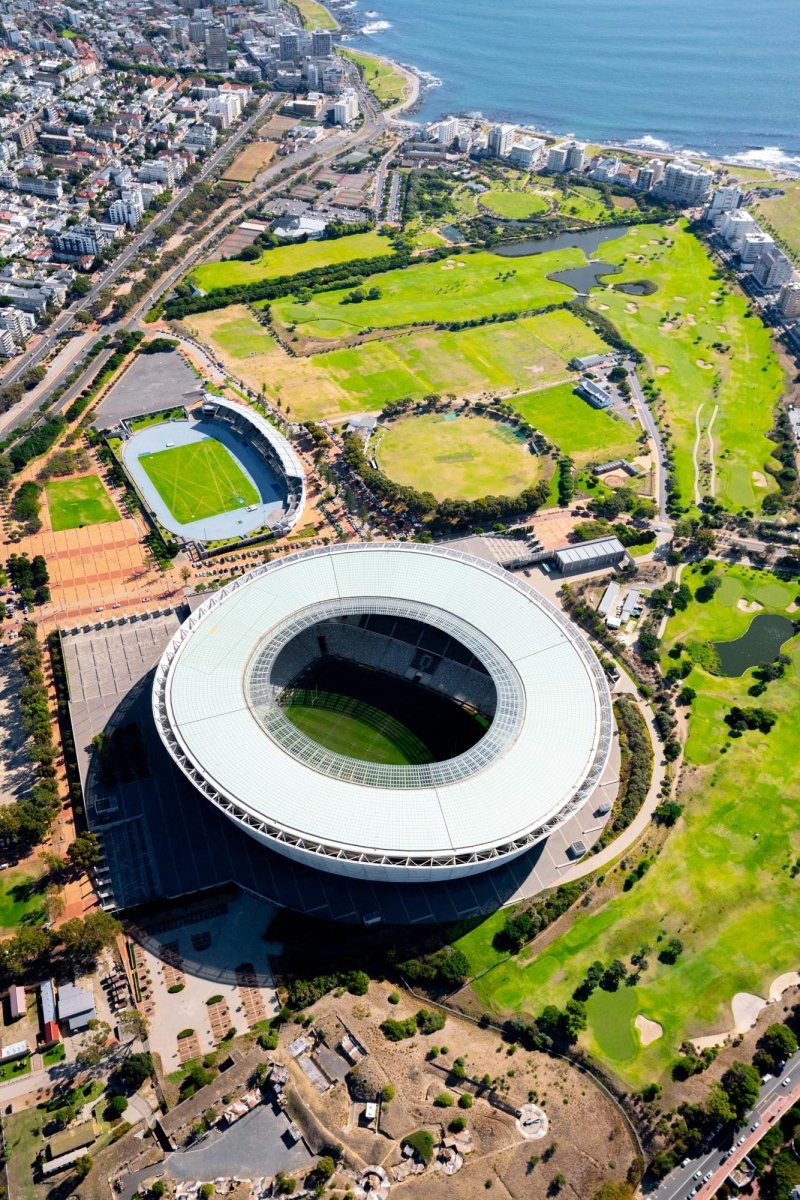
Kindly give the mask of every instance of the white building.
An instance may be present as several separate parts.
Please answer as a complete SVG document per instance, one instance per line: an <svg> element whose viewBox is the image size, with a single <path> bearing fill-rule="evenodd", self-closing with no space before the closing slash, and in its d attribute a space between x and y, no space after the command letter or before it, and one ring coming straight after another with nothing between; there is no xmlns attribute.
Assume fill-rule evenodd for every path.
<svg viewBox="0 0 800 1200"><path fill-rule="evenodd" d="M568 153L566 144L559 144L551 147L548 153L547 166L550 171L558 173L565 171L567 167Z"/></svg>
<svg viewBox="0 0 800 1200"><path fill-rule="evenodd" d="M616 177L619 173L622 163L617 157L613 156L601 157L588 173L591 178L600 182L613 182Z"/></svg>
<svg viewBox="0 0 800 1200"><path fill-rule="evenodd" d="M794 268L792 263L780 249L775 247L758 258L754 265L752 275L754 280L761 290L765 292L773 292L791 279L794 273Z"/></svg>
<svg viewBox="0 0 800 1200"><path fill-rule="evenodd" d="M744 209L740 208L722 214L719 225L719 231L729 248L735 248L739 246L746 235L757 231L758 227L752 215Z"/></svg>
<svg viewBox="0 0 800 1200"><path fill-rule="evenodd" d="M432 139L441 145L450 145L458 135L459 129L459 124L458 119L454 117L449 117L431 126L430 131Z"/></svg>
<svg viewBox="0 0 800 1200"><path fill-rule="evenodd" d="M109 207L109 219L113 224L126 225L130 228L135 228L140 222L144 212L144 203L141 188L136 186L122 189L120 198L113 201Z"/></svg>
<svg viewBox="0 0 800 1200"><path fill-rule="evenodd" d="M0 350L6 357L10 357L17 353L25 344L30 334L35 329L35 319L32 313L24 311L14 306L8 306L0 309Z"/></svg>
<svg viewBox="0 0 800 1200"><path fill-rule="evenodd" d="M348 125L359 116L360 110L358 96L354 89L346 89L335 101L332 108L333 123L339 125Z"/></svg>
<svg viewBox="0 0 800 1200"><path fill-rule="evenodd" d="M174 160L162 158L150 162L144 163L138 172L138 177L141 182L155 182L161 184L163 189L172 189L176 181L176 173Z"/></svg>
<svg viewBox="0 0 800 1200"><path fill-rule="evenodd" d="M508 155L509 161L513 164L524 169L529 169L537 162L541 155L545 144L543 140L525 137L515 142Z"/></svg>
<svg viewBox="0 0 800 1200"><path fill-rule="evenodd" d="M504 157L508 155L512 147L516 130L514 126L506 124L494 125L489 131L487 144L489 153L496 157Z"/></svg>
<svg viewBox="0 0 800 1200"><path fill-rule="evenodd" d="M571 141L564 144L567 153L566 168L569 171L581 171L585 165L586 149L584 145L574 141Z"/></svg>
<svg viewBox="0 0 800 1200"><path fill-rule="evenodd" d="M217 131L212 125L203 122L199 122L191 125L184 140L186 146L202 150L212 149L216 143L218 135Z"/></svg>
<svg viewBox="0 0 800 1200"><path fill-rule="evenodd" d="M778 301L778 307L783 317L787 320L793 320L800 317L800 280L792 279L782 285Z"/></svg>
<svg viewBox="0 0 800 1200"><path fill-rule="evenodd" d="M739 252L740 261L743 266L754 264L758 259L775 248L775 243L773 238L755 226L753 231L746 233L740 243Z"/></svg>
<svg viewBox="0 0 800 1200"><path fill-rule="evenodd" d="M209 120L223 129L228 129L236 122L241 114L241 99L235 92L226 92L209 100L207 107L207 116Z"/></svg>
<svg viewBox="0 0 800 1200"><path fill-rule="evenodd" d="M76 257L82 257L86 255L97 256L108 242L103 230L95 224L86 223L64 230L59 236L54 239L54 248L59 252Z"/></svg>
<svg viewBox="0 0 800 1200"><path fill-rule="evenodd" d="M659 194L667 201L686 208L705 204L710 195L714 174L709 170L684 160L676 159L666 165L663 179L659 186Z"/></svg>
<svg viewBox="0 0 800 1200"><path fill-rule="evenodd" d="M742 191L737 185L727 185L715 189L706 213L706 218L709 222L716 223L722 218L723 214L737 210L742 203Z"/></svg>

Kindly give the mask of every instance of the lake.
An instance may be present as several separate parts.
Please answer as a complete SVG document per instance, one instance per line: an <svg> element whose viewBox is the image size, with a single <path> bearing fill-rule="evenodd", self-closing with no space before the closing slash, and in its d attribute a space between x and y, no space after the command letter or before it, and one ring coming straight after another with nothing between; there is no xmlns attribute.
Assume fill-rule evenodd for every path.
<svg viewBox="0 0 800 1200"><path fill-rule="evenodd" d="M786 617L778 614L760 614L755 616L745 634L732 641L711 643L719 658L721 675L728 677L738 677L750 668L775 661L779 654L784 643L794 635L794 626L792 621Z"/></svg>

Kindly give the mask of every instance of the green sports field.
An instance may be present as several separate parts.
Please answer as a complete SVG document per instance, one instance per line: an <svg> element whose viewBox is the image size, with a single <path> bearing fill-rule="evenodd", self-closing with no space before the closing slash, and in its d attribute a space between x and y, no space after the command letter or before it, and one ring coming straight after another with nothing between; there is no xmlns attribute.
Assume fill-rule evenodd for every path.
<svg viewBox="0 0 800 1200"><path fill-rule="evenodd" d="M211 437L203 440L142 455L139 461L162 499L176 520L182 525L259 502L259 494L224 445Z"/></svg>
<svg viewBox="0 0 800 1200"><path fill-rule="evenodd" d="M46 483L45 491L52 528L59 531L119 521L120 516L100 479L93 475L60 480L52 480Z"/></svg>
<svg viewBox="0 0 800 1200"><path fill-rule="evenodd" d="M264 251L260 259L249 262L234 259L205 263L192 269L191 277L203 291L258 282L262 280L294 275L322 267L334 265L362 258L372 258L393 254L388 238L380 236L375 230L332 240L314 240L296 245L288 245Z"/></svg>
<svg viewBox="0 0 800 1200"><path fill-rule="evenodd" d="M730 999L741 990L766 997L773 978L796 967L796 949L786 930L800 927L800 892L788 869L800 856L800 782L796 769L800 747L800 637L783 646L792 661L783 679L770 683L764 696L755 703L747 692L753 681L751 670L739 678L720 678L695 666L685 682L698 692L691 708L686 758L692 769L679 796L685 812L646 875L627 892L619 892L591 914L581 914L537 956L528 950L504 963L490 943L501 922L496 916L458 941L477 971L498 963L473 986L483 1004L498 1011L538 1012L546 1003L564 1004L592 961L619 958L630 968L630 955L647 943L649 964L636 985L591 998L586 1046L630 1087L667 1075L684 1039L731 1028ZM668 622L664 650L678 642L718 640L742 634L753 617L738 606L739 599L763 603L763 611L786 614L798 586L740 566L719 567L722 586L710 602L696 601ZM737 739L729 738L722 717L733 704L764 704L779 717L769 736L752 731ZM632 1022L639 1013L663 1026L663 1037L643 1048ZM660 938L679 936L685 950L673 966L657 960ZM702 577L690 568L682 576L694 593ZM628 869L639 855L627 853Z"/></svg>
<svg viewBox="0 0 800 1200"><path fill-rule="evenodd" d="M638 428L605 411L594 409L576 394L572 383L512 397L511 402L526 420L540 431L564 453L570 455L579 467L589 462L635 456L638 449L636 439Z"/></svg>
<svg viewBox="0 0 800 1200"><path fill-rule="evenodd" d="M479 416L459 415L456 419L438 414L409 415L391 423L381 437L375 452L380 468L392 479L422 491L431 491L438 499L451 498L475 499L488 495L516 495L539 477L539 460L531 454L526 441L511 426Z"/></svg>
<svg viewBox="0 0 800 1200"><path fill-rule="evenodd" d="M608 287L591 293L591 305L603 313L646 357L642 375L649 375L660 390L664 407L664 420L674 437L675 472L683 504L694 505L696 483L701 496L713 490L718 501L731 510L758 509L763 498L778 487L765 469L775 445L766 437L773 424L774 409L785 385L783 371L771 347L771 332L753 315L740 292L729 290L702 243L686 231L683 221L671 226L639 226L600 247L597 257L622 267L621 274L608 278ZM646 279L654 281L658 288L651 296L632 296L613 290L613 284ZM697 481L694 463L695 447L699 466Z"/></svg>
<svg viewBox="0 0 800 1200"><path fill-rule="evenodd" d="M548 201L543 195L530 191L503 189L493 189L480 195L478 202L479 206L500 217L513 220L523 220L546 211L549 206Z"/></svg>
<svg viewBox="0 0 800 1200"><path fill-rule="evenodd" d="M285 326L294 325L301 335L337 339L350 336L367 328L389 328L423 322L459 321L540 308L574 299L575 291L566 285L547 278L548 273L586 264L582 250L567 248L537 255L509 258L483 251L452 256L441 261L424 263L383 273L366 281L364 291L373 284L380 289L381 298L361 303L345 303L351 288L317 293L307 304L288 298L270 303L273 317Z"/></svg>
<svg viewBox="0 0 800 1200"><path fill-rule="evenodd" d="M317 743L336 753L367 762L400 765L427 763L431 761L431 756L424 744L408 729L394 718L365 702L342 696L314 692L302 702L287 705L284 711L289 720Z"/></svg>
<svg viewBox="0 0 800 1200"><path fill-rule="evenodd" d="M566 309L455 332L424 330L306 357L288 355L244 306L232 306L226 309L192 316L186 321L201 339L212 345L231 370L257 391L262 389L296 418L306 420L380 409L389 401L408 396L418 399L432 392L472 397L485 393L526 393L533 387L545 387L568 379L567 363L571 357L600 351L604 346L597 334Z"/></svg>

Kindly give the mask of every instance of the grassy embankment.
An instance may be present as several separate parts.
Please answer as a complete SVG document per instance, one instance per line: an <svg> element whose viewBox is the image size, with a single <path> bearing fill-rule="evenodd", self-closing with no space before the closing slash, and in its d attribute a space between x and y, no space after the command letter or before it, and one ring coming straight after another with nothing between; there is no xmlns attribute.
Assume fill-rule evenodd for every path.
<svg viewBox="0 0 800 1200"><path fill-rule="evenodd" d="M590 915L578 914L570 928L538 954L527 949L481 978L474 988L483 1005L500 1012L525 1011L534 1014L548 1003L564 1004L594 959L626 961L645 943L653 948L638 985L594 993L588 1005L589 1029L583 1040L589 1050L631 1087L666 1075L685 1038L728 1029L732 1023L730 1002L737 991L767 996L773 978L796 967L796 949L785 931L800 925L800 898L790 868L800 855L800 781L794 768L800 753L800 638L783 646L792 661L783 679L772 683L759 701L748 696L752 670L737 678L719 678L696 666L685 682L697 691L691 709L682 795L685 811L648 873L628 891L619 893ZM665 653L677 642L733 639L745 632L753 616L738 607L738 600L761 603L765 612L787 613L798 586L743 567L716 567L723 585L710 602L692 601L687 609L670 620L664 643ZM769 736L751 731L736 740L728 737L723 715L735 704L763 704L779 716ZM459 941L477 973L502 957L490 944L504 917L498 913ZM643 1048L633 1022L638 1013L662 1025L663 1037ZM685 950L672 966L657 961L659 938L679 936ZM695 592L703 577L688 569L683 578Z"/></svg>
<svg viewBox="0 0 800 1200"><path fill-rule="evenodd" d="M292 275L361 258L367 259L392 254L392 248L388 240L375 230L337 239L308 241L297 245L287 245L264 251L260 259L250 262L234 259L204 263L192 269L191 278L203 291L255 283L263 280Z"/></svg>
<svg viewBox="0 0 800 1200"><path fill-rule="evenodd" d="M354 62L360 70L365 84L383 109L393 108L403 102L408 95L410 85L406 76L395 68L389 61L368 53L347 48L341 48L342 54Z"/></svg>

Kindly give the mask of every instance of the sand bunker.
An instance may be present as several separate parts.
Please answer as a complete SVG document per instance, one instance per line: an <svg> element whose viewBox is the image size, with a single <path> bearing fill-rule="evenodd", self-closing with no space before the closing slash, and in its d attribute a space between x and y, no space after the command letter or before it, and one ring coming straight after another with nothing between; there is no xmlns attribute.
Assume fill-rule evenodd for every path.
<svg viewBox="0 0 800 1200"><path fill-rule="evenodd" d="M598 303L597 308L602 311L607 311L609 310L609 306L604 304L599 304Z"/></svg>
<svg viewBox="0 0 800 1200"><path fill-rule="evenodd" d="M455 265L459 268L464 268L466 267L466 263L462 262L459 262Z"/></svg>
<svg viewBox="0 0 800 1200"><path fill-rule="evenodd" d="M639 1033L641 1043L643 1047L647 1046L658 1040L663 1035L663 1028L659 1023L651 1020L640 1014L635 1017L634 1024Z"/></svg>
<svg viewBox="0 0 800 1200"><path fill-rule="evenodd" d="M454 264L450 263L442 264L441 269L445 271L450 271L455 269Z"/></svg>
<svg viewBox="0 0 800 1200"><path fill-rule="evenodd" d="M660 331L665 332L671 331L674 327L674 323L668 320L661 323L659 327Z"/></svg>
<svg viewBox="0 0 800 1200"><path fill-rule="evenodd" d="M741 992L735 994L731 1003L732 1014L734 1023L733 1028L723 1032L693 1039L692 1043L697 1051L724 1044L727 1038L747 1032L756 1022L761 1012L767 1005L768 1001L751 993Z"/></svg>
<svg viewBox="0 0 800 1200"><path fill-rule="evenodd" d="M800 972L788 972L777 977L773 982L769 991L769 1001L773 1003L780 1000L784 992L790 988L800 985ZM797 608L797 605L792 604L789 608Z"/></svg>
<svg viewBox="0 0 800 1200"><path fill-rule="evenodd" d="M768 482L764 474L759 471L752 471L752 477L754 485L761 488L767 488Z"/></svg>
<svg viewBox="0 0 800 1200"><path fill-rule="evenodd" d="M719 332L725 334L729 333L727 326L724 324L717 324L716 327Z"/></svg>
<svg viewBox="0 0 800 1200"><path fill-rule="evenodd" d="M707 370L713 370L713 364L708 362L701 358L696 359L696 365L702 369Z"/></svg>
<svg viewBox="0 0 800 1200"><path fill-rule="evenodd" d="M630 314L634 314L638 312L638 306L632 302L628 302L625 306L625 311Z"/></svg>
<svg viewBox="0 0 800 1200"><path fill-rule="evenodd" d="M676 295L674 298L676 302L680 303L685 302L687 298L684 296L680 295Z"/></svg>
<svg viewBox="0 0 800 1200"><path fill-rule="evenodd" d="M789 613L793 613L799 610L800 606L794 600L787 606L785 611ZM778 978L784 978L782 976Z"/></svg>
<svg viewBox="0 0 800 1200"><path fill-rule="evenodd" d="M658 365L655 370L657 376L663 376L669 374L670 370L669 366L663 365Z"/></svg>
<svg viewBox="0 0 800 1200"><path fill-rule="evenodd" d="M737 602L737 608L747 613L754 613L760 611L763 607L763 605L756 601L747 601L743 598L740 598Z"/></svg>
<svg viewBox="0 0 800 1200"><path fill-rule="evenodd" d="M685 316L686 323L691 326L697 325L696 317L691 313L687 313Z"/></svg>

